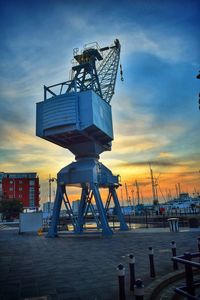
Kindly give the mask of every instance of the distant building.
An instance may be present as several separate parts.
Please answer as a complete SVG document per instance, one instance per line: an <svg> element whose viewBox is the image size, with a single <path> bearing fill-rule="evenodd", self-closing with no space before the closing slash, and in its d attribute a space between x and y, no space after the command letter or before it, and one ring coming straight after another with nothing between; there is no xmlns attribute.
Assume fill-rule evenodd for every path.
<svg viewBox="0 0 200 300"><path fill-rule="evenodd" d="M72 209L75 214L78 214L79 204L80 206L80 200L76 200L72 201Z"/></svg>
<svg viewBox="0 0 200 300"><path fill-rule="evenodd" d="M37 175L37 173L8 173L0 172L0 196L2 200L2 198L9 199L14 199L14 198L22 201L24 209L38 209L39 207L39 193L40 195L39 188L39 179Z"/></svg>
<svg viewBox="0 0 200 300"><path fill-rule="evenodd" d="M55 202L48 202L50 201L43 203L43 212L46 213L51 213L52 214L54 203Z"/></svg>
<svg viewBox="0 0 200 300"><path fill-rule="evenodd" d="M72 207L73 213L78 214L78 212L80 204L81 201L79 200L75 200L73 201L72 202ZM94 204L93 203L93 208L95 212L98 212L97 209L96 205ZM88 210L89 213L92 213L91 206Z"/></svg>

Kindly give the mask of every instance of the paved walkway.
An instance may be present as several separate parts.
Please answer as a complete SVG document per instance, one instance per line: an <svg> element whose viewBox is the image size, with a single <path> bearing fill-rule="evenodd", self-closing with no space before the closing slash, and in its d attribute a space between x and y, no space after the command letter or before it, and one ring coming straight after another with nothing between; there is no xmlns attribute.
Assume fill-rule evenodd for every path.
<svg viewBox="0 0 200 300"><path fill-rule="evenodd" d="M126 268L126 286L127 300L135 298L128 291L129 283L127 254L132 253L136 256L136 277L142 278L146 287L152 280L149 276L148 247L153 246L155 255L155 267L157 277L172 271L170 242L175 239L177 246L177 254L181 254L186 251L197 252L197 238L200 234L200 231L190 231L185 229L185 232L173 233L166 231L147 229L124 232L116 232L112 237L103 237L97 234L89 234L81 236L62 235L58 238L53 239L49 239L31 234L18 235L17 230L0 231L0 299L5 300L25 299L29 298L47 296L41 299L92 300L118 300L118 284L116 268L119 263L123 263Z"/></svg>

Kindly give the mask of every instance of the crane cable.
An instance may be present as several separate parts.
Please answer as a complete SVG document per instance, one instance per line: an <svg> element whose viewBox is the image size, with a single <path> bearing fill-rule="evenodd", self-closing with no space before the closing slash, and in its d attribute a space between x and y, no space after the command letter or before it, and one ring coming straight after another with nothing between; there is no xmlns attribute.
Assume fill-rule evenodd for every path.
<svg viewBox="0 0 200 300"><path fill-rule="evenodd" d="M124 80L123 75L122 64L120 62L120 72L121 80L123 83Z"/></svg>

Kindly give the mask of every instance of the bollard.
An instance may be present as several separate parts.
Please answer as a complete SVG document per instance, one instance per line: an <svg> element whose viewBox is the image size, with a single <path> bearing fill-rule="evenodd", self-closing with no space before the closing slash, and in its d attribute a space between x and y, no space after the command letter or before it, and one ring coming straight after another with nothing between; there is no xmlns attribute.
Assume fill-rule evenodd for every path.
<svg viewBox="0 0 200 300"><path fill-rule="evenodd" d="M137 279L135 283L134 290L135 300L144 300L144 287L143 283L141 279Z"/></svg>
<svg viewBox="0 0 200 300"><path fill-rule="evenodd" d="M135 279L135 259L134 255L130 254L129 257L129 262L130 278L130 291L134 291Z"/></svg>
<svg viewBox="0 0 200 300"><path fill-rule="evenodd" d="M175 241L172 241L171 244L172 253L172 257L176 257L176 245ZM177 261L173 261L173 268L174 270L178 270L178 265Z"/></svg>
<svg viewBox="0 0 200 300"><path fill-rule="evenodd" d="M152 247L149 247L149 255L150 269L150 277L154 278L156 276L155 274L154 259L154 252Z"/></svg>
<svg viewBox="0 0 200 300"><path fill-rule="evenodd" d="M119 290L119 300L126 300L125 291L125 269L123 265L121 264L119 264L117 269L118 273Z"/></svg>
<svg viewBox="0 0 200 300"><path fill-rule="evenodd" d="M170 230L170 232L178 232L179 230L179 219L177 218L170 218L168 219Z"/></svg>

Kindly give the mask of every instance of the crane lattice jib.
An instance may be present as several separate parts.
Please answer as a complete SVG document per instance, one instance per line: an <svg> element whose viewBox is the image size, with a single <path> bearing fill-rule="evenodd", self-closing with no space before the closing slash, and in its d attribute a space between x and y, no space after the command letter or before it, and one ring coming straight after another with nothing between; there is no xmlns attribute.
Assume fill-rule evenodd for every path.
<svg viewBox="0 0 200 300"><path fill-rule="evenodd" d="M106 102L110 102L114 93L115 86L117 74L118 66L119 66L120 52L120 45L111 48L104 59L97 69L97 71L100 87L101 87L102 97Z"/></svg>
<svg viewBox="0 0 200 300"><path fill-rule="evenodd" d="M90 48L86 49L80 54L75 53L74 58L78 64L72 67L73 75L72 81L67 90L67 92L73 91L75 81L76 88L78 92L89 90L93 90L104 100L109 103L114 93L114 91L119 63L121 46L117 38L114 43L114 46L101 48L101 49Z"/></svg>

